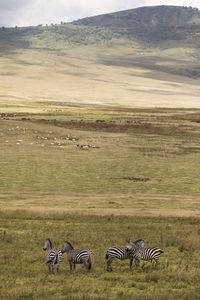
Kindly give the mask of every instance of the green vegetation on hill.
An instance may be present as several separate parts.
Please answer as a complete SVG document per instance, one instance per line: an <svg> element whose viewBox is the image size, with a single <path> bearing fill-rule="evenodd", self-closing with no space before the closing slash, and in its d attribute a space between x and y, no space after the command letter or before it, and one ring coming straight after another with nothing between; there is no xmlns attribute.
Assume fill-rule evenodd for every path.
<svg viewBox="0 0 200 300"><path fill-rule="evenodd" d="M136 42L144 44L148 44L148 46L159 46L164 42L168 41L171 48L170 41L182 41L182 43L191 47L200 47L200 13L198 9L185 7L167 6L156 6L154 7L145 7L123 11L115 13L86 18L70 23L63 23L59 25L44 26L40 25L35 27L13 28L1 28L0 33L0 41L12 46L23 48L64 49L73 46L102 44L107 45L114 43L120 44L126 40L126 43Z"/></svg>
<svg viewBox="0 0 200 300"><path fill-rule="evenodd" d="M100 27L103 28L110 28L115 35L119 37L127 36L130 39L135 39L150 43L155 43L167 40L186 40L194 36L198 33L200 33L200 12L196 9L184 7L168 6L157 6L153 7L145 7L118 12L116 13L87 18L74 22L74 24Z"/></svg>
<svg viewBox="0 0 200 300"><path fill-rule="evenodd" d="M81 52L86 51L86 56L91 57L91 52L97 60L106 65L110 65L140 67L153 71L158 71L195 78L200 78L199 54L200 40L200 10L190 7L168 6L156 6L154 7L145 7L92 17L86 18L69 23L64 23L48 26L41 25L28 27L0 28L0 53L5 54L13 53L16 49L40 50L50 52L57 55L65 55L73 50ZM173 53L167 53L167 58L164 51L172 49ZM110 53L110 51L115 51L115 53ZM183 56L180 55L184 52Z"/></svg>

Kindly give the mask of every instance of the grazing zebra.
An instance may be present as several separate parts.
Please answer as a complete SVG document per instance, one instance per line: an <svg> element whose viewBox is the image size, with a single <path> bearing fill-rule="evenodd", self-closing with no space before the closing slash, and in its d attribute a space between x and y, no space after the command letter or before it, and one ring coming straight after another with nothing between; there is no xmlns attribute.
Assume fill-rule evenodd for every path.
<svg viewBox="0 0 200 300"><path fill-rule="evenodd" d="M144 261L152 260L150 261L154 260L158 266L160 265L159 258L162 253L164 253L164 251L157 247L149 247L147 248L144 246L141 247L141 244L137 244L129 240L128 242L127 240L126 250L132 258L132 260L135 259L136 268L137 267L138 267L140 263L140 260L146 260ZM131 266L129 267L132 267L132 263Z"/></svg>
<svg viewBox="0 0 200 300"><path fill-rule="evenodd" d="M107 267L107 271L112 271L112 269L111 265L112 261L116 258L122 260L124 260L129 259L130 263L130 269L132 266L133 257L129 254L131 253L126 249L126 247L113 246L108 249L106 253ZM141 248L146 246L145 245L144 240L140 239L140 240L135 241L135 244L141 247Z"/></svg>
<svg viewBox="0 0 200 300"><path fill-rule="evenodd" d="M47 263L49 268L49 272L51 275L51 271L53 275L54 273L54 265L57 264L57 273L59 270L60 263L62 260L62 254L61 250L56 249L52 249L52 244L50 239L49 238L45 240L45 243L43 249L47 251L46 259L46 263Z"/></svg>
<svg viewBox="0 0 200 300"><path fill-rule="evenodd" d="M88 249L74 250L73 246L67 241L65 241L63 246L62 253L66 252L67 253L67 257L70 265L70 271L72 271L72 264L74 267L74 271L75 269L75 265L78 264L84 264L87 271L90 271L92 264L92 252L89 250Z"/></svg>

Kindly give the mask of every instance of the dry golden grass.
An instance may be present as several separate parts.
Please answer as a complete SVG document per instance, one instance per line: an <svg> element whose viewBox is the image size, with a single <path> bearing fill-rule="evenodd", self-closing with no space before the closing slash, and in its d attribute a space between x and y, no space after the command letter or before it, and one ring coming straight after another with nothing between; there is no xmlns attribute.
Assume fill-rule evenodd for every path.
<svg viewBox="0 0 200 300"><path fill-rule="evenodd" d="M0 195L0 201L1 211L14 210L18 210L22 209L28 211L43 212L44 214L55 213L63 213L87 215L95 215L132 216L153 216L172 217L170 216L179 217L200 217L200 210L196 208L199 206L199 197L178 195L135 195L132 194L128 195L111 194L105 195L86 194L64 195L48 195L36 193L22 193L18 199L16 193L4 193Z"/></svg>
<svg viewBox="0 0 200 300"><path fill-rule="evenodd" d="M56 102L104 105L112 105L135 107L150 107L154 106L159 107L175 107L196 108L200 107L199 100L200 89L199 86L200 80L190 79L160 72L141 67L131 66L131 60L127 62L122 60L121 65L115 65L117 57L124 59L134 53L135 57L145 58L147 54L143 54L141 50L135 49L125 49L121 48L113 49L103 49L102 53L96 49L90 48L85 48L77 50L74 49L68 50L67 54L59 56L53 53L48 53L30 50L19 50L9 55L0 57L0 102L6 105L7 103L21 105L28 104L32 110L35 102L41 102L51 101ZM173 61L173 56L181 54L182 63L187 62L186 58L190 55L192 60L193 53L187 53L188 50L182 53L177 48L174 52L164 51L159 51L154 49L148 52L149 57L157 56L164 60L161 64L165 64L165 59L170 66L169 58L172 58L172 65L178 63ZM108 64L114 60L114 64Z"/></svg>

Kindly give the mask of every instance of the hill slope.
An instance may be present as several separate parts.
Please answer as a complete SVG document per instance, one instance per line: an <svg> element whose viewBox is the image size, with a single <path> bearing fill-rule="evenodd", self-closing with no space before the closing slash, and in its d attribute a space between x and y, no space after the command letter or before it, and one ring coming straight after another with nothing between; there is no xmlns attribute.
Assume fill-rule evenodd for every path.
<svg viewBox="0 0 200 300"><path fill-rule="evenodd" d="M63 23L59 25L17 28L1 28L0 33L0 41L8 45L19 48L37 48L62 50L73 46L102 44L104 45L123 44L125 40L127 43L136 42L143 45L144 44L150 47L155 46L163 46L168 48L174 46L174 40L185 46L196 47L200 47L200 13L197 9L184 7L168 6L156 6L154 7L145 7L134 9L82 19L71 23Z"/></svg>
<svg viewBox="0 0 200 300"><path fill-rule="evenodd" d="M70 23L57 25L16 28L0 28L0 100L3 106L8 103L15 103L20 101L24 103L42 102L49 103L56 101L58 103L70 103L106 105L141 106L150 107L154 106L165 107L200 107L199 97L200 91L200 12L196 9L171 6L160 6L156 7L146 7L83 19Z"/></svg>
<svg viewBox="0 0 200 300"><path fill-rule="evenodd" d="M153 43L169 40L185 40L195 38L194 42L200 45L198 39L196 39L200 33L200 12L196 9L186 7L172 6L156 6L154 7L145 7L118 12L116 13L87 18L74 22L74 24L94 27L94 26L111 29L116 36L121 37L125 36L131 39L137 39L144 42Z"/></svg>

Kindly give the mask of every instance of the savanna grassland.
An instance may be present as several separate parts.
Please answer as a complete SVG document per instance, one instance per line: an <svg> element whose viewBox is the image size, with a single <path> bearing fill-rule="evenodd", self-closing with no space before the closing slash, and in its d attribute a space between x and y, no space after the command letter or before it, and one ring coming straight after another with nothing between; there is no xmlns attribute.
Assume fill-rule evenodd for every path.
<svg viewBox="0 0 200 300"><path fill-rule="evenodd" d="M199 266L200 261L199 177L198 163L200 154L199 139L199 120L200 114L198 110L164 109L111 108L90 106L86 107L58 105L37 104L38 112L33 113L22 112L18 112L16 107L7 107L1 115L1 174L0 227L1 255L0 290L2 299L182 299L198 299L200 286L199 279L200 275ZM129 270L128 261L113 261L113 273L106 272L105 252L107 248L113 245L125 245L127 238L137 239L142 237L148 246L155 245L164 249L159 270L154 263L146 262L142 263L139 269ZM60 273L55 275L48 275L48 269L45 263L45 254L42 248L46 237L52 238L54 247L61 248L65 239L69 240L75 248L86 247L93 251L93 265L90 273L86 274L83 266L78 266L75 273L70 274L66 256L61 264Z"/></svg>
<svg viewBox="0 0 200 300"><path fill-rule="evenodd" d="M161 6L128 11L84 19L70 24L17 28L0 28L0 35L0 246L0 299L94 299L189 300L200 299L200 187L199 183L200 173L199 163L200 157L200 82L199 47L200 13L197 9ZM142 238L148 246L157 246L164 250L159 270L152 262L145 262L137 269L129 271L129 261L113 261L113 272L106 272L105 252L111 245L125 246L127 238L134 240ZM94 254L91 272L87 274L82 265L77 266L76 272L70 273L65 254L58 274L49 276L45 258L46 253L42 249L46 238L52 238L53 247L61 248L64 241L69 240L75 248L90 248Z"/></svg>
<svg viewBox="0 0 200 300"><path fill-rule="evenodd" d="M194 110L152 109L100 108L68 107L62 106L49 109L45 108L43 113L2 113L0 121L1 125L2 156L1 175L1 204L6 207L24 208L24 202L27 208L38 208L77 209L95 212L96 209L106 210L110 213L127 211L131 213L150 213L150 210L156 210L162 214L163 210L173 209L173 214L180 213L180 209L198 215L199 171L197 167L200 153L199 138L199 112Z"/></svg>
<svg viewBox="0 0 200 300"><path fill-rule="evenodd" d="M200 251L199 234L200 222L199 218L154 217L106 216L86 216L75 214L59 214L35 213L24 211L1 212L0 224L5 230L1 234L1 299L113 299L199 299L199 291L200 287L199 276ZM106 272L105 251L110 245L125 245L125 240L127 236L136 237L143 237L148 245L159 245L165 252L162 257L160 270L153 263L147 262L141 264L140 268L130 271L128 261L113 261L113 272ZM64 256L60 269L60 273L55 275L48 275L48 268L45 264L45 254L42 249L46 236L52 237L54 247L62 247L63 241L67 238L75 248L83 247L90 248L93 253L93 264L90 274L86 273L83 265L78 265L75 273L70 273L66 257Z"/></svg>

